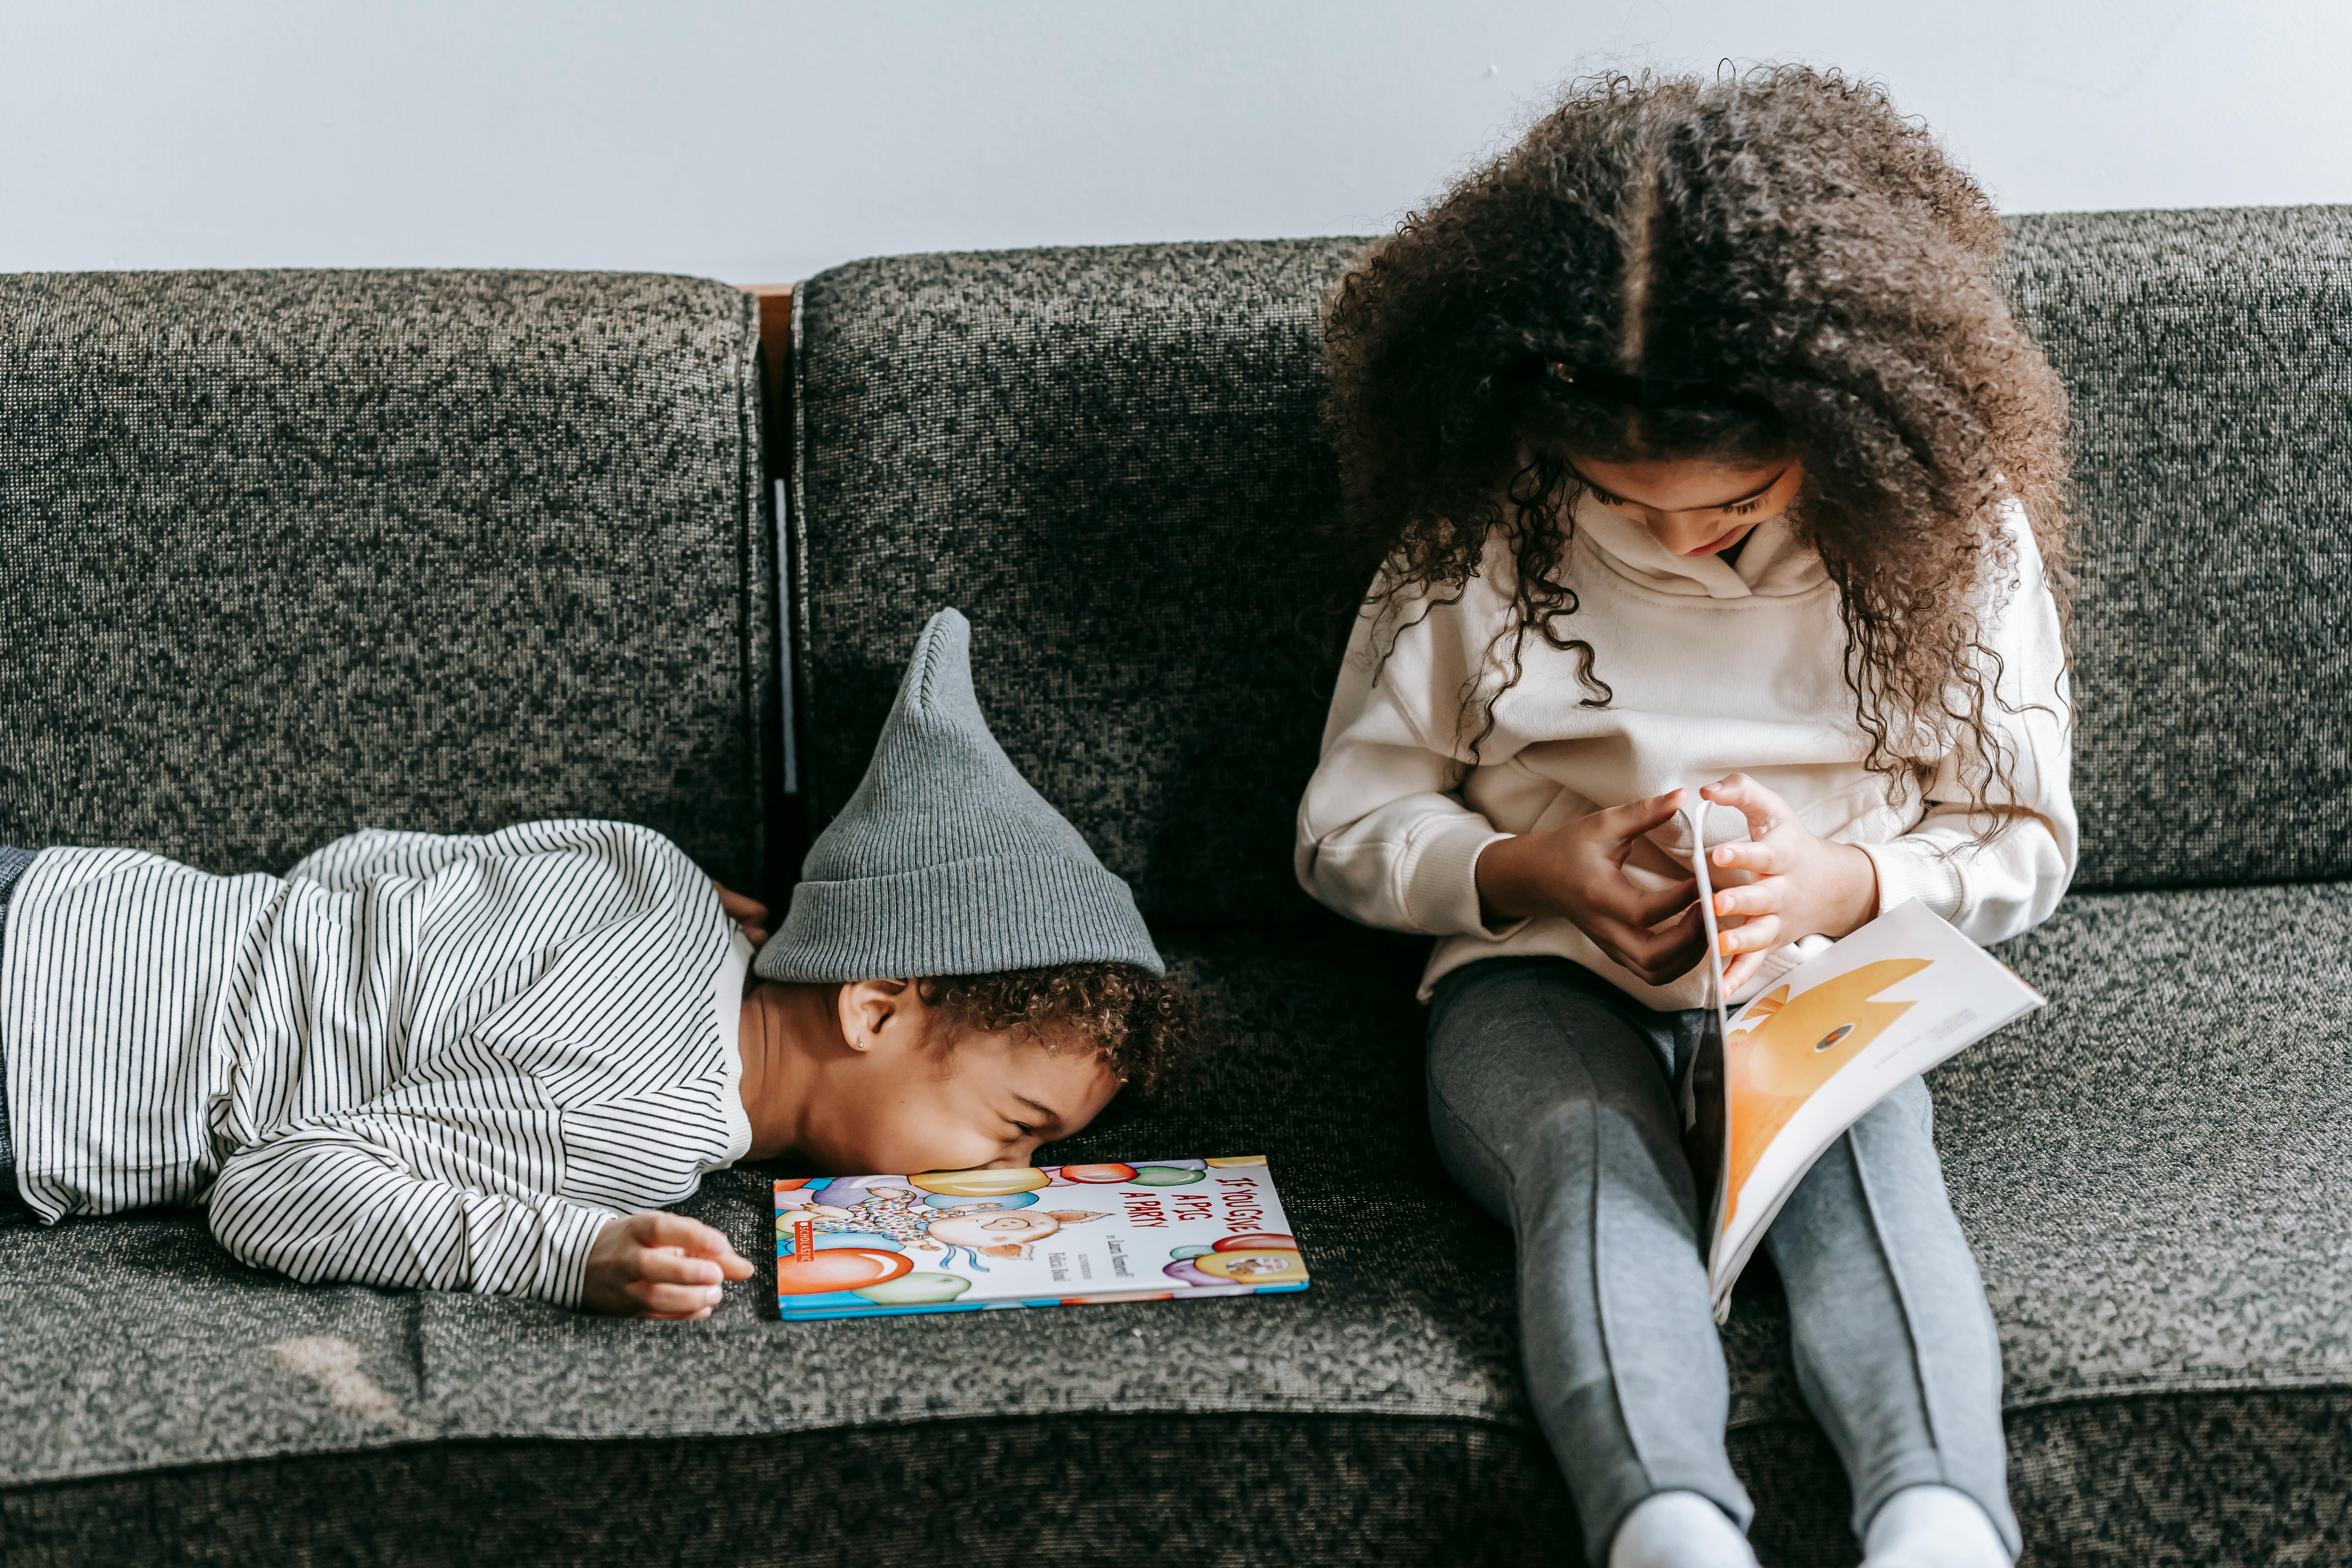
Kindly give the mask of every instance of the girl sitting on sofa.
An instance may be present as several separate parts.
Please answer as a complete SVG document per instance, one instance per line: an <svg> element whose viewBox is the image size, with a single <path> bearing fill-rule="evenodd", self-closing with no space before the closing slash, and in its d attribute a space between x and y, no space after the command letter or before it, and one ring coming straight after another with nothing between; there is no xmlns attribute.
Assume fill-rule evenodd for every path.
<svg viewBox="0 0 2352 1568"><path fill-rule="evenodd" d="M751 1267L712 1226L657 1210L692 1194L705 1173L750 1157L834 1174L1025 1164L1039 1143L1076 1132L1126 1084L1150 1089L1175 1065L1194 1034L1192 995L1167 973L1127 887L1019 774L985 727L970 682L967 623L950 609L925 626L861 787L813 847L783 926L758 953L730 913L756 921L765 911L717 888L675 845L647 828L595 820L529 823L476 837L364 831L326 845L285 876L213 877L151 854L100 847L0 852L0 1194L45 1221L163 1204L202 1205L218 1240L241 1260L300 1279L526 1295L601 1312L671 1319L702 1318Z"/></svg>
<svg viewBox="0 0 2352 1568"><path fill-rule="evenodd" d="M1801 938L1838 937L1915 897L1980 942L2014 936L2053 910L2074 865L2062 608L2064 395L1994 281L2000 227L1983 194L1875 89L1799 68L1736 76L1599 80L1578 89L1518 144L1375 247L1339 285L1326 323L1348 526L1379 572L1359 620L1299 818L1297 870L1315 897L1364 923L1433 934L1427 1083L1436 1142L1456 1181L1517 1235L1523 1360L1536 1410L1577 1500L1590 1561L1614 1568L1749 1564L1750 1503L1727 1458L1727 1389L1675 1096L1706 994L1690 846L1667 826L1690 785L1747 830L1709 853L1731 997L1751 996L1792 965ZM1915 1079L1863 1119L1806 1176L1766 1242L1787 1294L1799 1386L1846 1466L1869 1568L2002 1568L2021 1545L2006 1493L1999 1342L1975 1262L1944 1191L1926 1089Z"/></svg>

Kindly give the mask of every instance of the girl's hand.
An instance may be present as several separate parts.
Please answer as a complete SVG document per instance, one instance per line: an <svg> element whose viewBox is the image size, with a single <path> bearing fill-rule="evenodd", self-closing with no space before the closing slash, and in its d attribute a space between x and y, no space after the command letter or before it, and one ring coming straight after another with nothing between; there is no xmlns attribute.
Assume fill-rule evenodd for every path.
<svg viewBox="0 0 2352 1568"><path fill-rule="evenodd" d="M1738 809L1748 822L1750 842L1719 846L1709 852L1711 866L1748 871L1756 880L1715 892L1714 906L1718 921L1734 916L1747 917L1737 928L1720 931L1727 995L1747 981L1773 949L1813 933L1839 939L1865 923L1878 912L1874 864L1861 848L1820 838L1802 826L1784 799L1744 774L1734 774L1698 792L1706 799Z"/></svg>
<svg viewBox="0 0 2352 1568"><path fill-rule="evenodd" d="M1490 924L1531 916L1562 916L1576 925L1612 960L1650 984L1664 984L1693 968L1706 950L1695 879L1648 892L1625 876L1624 862L1642 836L1673 818L1685 795L1678 790L1585 816L1552 830L1494 841L1479 855L1475 873L1484 911Z"/></svg>
<svg viewBox="0 0 2352 1568"><path fill-rule="evenodd" d="M755 950L763 945L769 935L767 926L769 912L764 904L727 889L714 879L712 884L719 898L726 916L742 928L746 939Z"/></svg>
<svg viewBox="0 0 2352 1568"><path fill-rule="evenodd" d="M723 1280L750 1279L753 1268L716 1228L684 1216L662 1212L648 1212L606 1222L593 1244L586 1265L582 1303L584 1310L604 1314L684 1321L707 1317L719 1300Z"/></svg>

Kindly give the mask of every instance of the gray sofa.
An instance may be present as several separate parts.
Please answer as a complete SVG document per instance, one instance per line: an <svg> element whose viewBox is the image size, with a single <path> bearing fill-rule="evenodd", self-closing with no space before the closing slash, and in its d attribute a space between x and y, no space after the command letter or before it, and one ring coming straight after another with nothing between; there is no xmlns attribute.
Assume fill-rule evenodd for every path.
<svg viewBox="0 0 2352 1568"><path fill-rule="evenodd" d="M464 273L100 275L0 278L0 842L132 842L223 870L276 867L357 822L451 830L572 812L652 822L730 880L784 897L794 840L846 797L915 629L941 603L972 616L981 694L1010 752L1136 888L1166 947L1229 1022L1230 1041L1202 1084L1087 1132L1063 1155L1268 1152L1317 1279L1297 1298L783 1325L755 1281L702 1325L602 1322L523 1302L297 1286L234 1266L186 1213L0 1228L0 1562L1233 1564L1572 1562L1573 1517L1517 1388L1509 1241L1435 1167L1421 1114L1415 942L1343 926L1291 884L1288 828L1353 590L1318 563L1335 487L1317 428L1316 299L1359 242L1333 240L910 258L843 267L797 290L792 360L764 421L751 307L720 285L643 277ZM2029 217L2012 225L2014 291L2074 392L2089 543L2077 620L2082 874L2057 916L2003 952L2054 1004L1936 1074L1940 1145L2003 1332L2014 1491L2032 1564L2305 1563L2352 1560L2352 616L2351 210ZM1762 1295L1732 1319L1733 1454L1762 1504L1755 1536L1768 1563L1851 1563L1843 1479L1795 1395L1779 1303ZM768 1172L719 1174L689 1211L765 1249ZM789 480L780 527L763 472Z"/></svg>

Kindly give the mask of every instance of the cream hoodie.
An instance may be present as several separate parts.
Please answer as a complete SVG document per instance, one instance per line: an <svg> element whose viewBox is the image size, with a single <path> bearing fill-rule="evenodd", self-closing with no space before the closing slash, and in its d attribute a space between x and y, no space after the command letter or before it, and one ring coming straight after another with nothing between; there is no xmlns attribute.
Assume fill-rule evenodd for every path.
<svg viewBox="0 0 2352 1568"><path fill-rule="evenodd" d="M1644 528L1585 496L1566 573L1581 603L1561 628L1593 646L1596 675L1614 690L1609 707L1585 708L1574 657L1528 637L1522 679L1501 696L1477 766L1463 773L1486 695L1500 682L1485 652L1510 611L1511 557L1498 540L1456 603L1415 597L1359 617L1298 819L1296 873L1310 895L1363 924L1436 935L1421 994L1447 971L1488 956L1556 953L1588 967L1651 1008L1704 1005L1703 972L1652 987L1614 963L1567 919L1541 917L1491 929L1483 923L1474 869L1483 848L1504 837L1548 829L1584 814L1743 770L1782 796L1814 834L1864 848L1875 865L1882 910L1916 897L1979 942L1999 942L2043 920L2062 897L2076 859L2076 823L2068 790L2070 705L2057 613L2022 510L2009 506L2003 522L2018 551L2015 581L1998 599L1984 640L2000 656L2000 704L1988 716L2014 752L2017 816L2000 838L1977 847L1955 752L1921 791L1871 773L1841 665L1845 638L1833 583L1780 519L1754 529L1735 563L1670 554ZM1755 994L1799 959L1793 944L1776 951L1735 999ZM1664 855L1650 855L1655 869L1628 873L1654 887L1677 872ZM1466 690L1476 706L1466 730L1458 723ZM1394 650L1383 663L1372 656L1393 634Z"/></svg>

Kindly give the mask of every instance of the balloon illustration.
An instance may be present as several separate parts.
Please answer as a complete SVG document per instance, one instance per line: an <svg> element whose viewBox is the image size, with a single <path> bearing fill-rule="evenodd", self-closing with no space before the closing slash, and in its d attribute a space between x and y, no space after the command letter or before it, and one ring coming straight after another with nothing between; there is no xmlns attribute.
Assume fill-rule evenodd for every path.
<svg viewBox="0 0 2352 1568"><path fill-rule="evenodd" d="M877 1285L912 1272L912 1261L901 1253L867 1247L847 1248L812 1247L807 1255L787 1254L777 1260L778 1294L798 1296L854 1289Z"/></svg>
<svg viewBox="0 0 2352 1568"><path fill-rule="evenodd" d="M1272 1233L1253 1233L1224 1237L1213 1244L1213 1249L1219 1251L1266 1249L1297 1250L1297 1240L1289 1235Z"/></svg>
<svg viewBox="0 0 2352 1568"><path fill-rule="evenodd" d="M1199 1257L1215 1249L1213 1246L1206 1244L1186 1244L1171 1249L1171 1257L1181 1260Z"/></svg>
<svg viewBox="0 0 2352 1568"><path fill-rule="evenodd" d="M1306 1283L1308 1277L1300 1254L1294 1249L1255 1249L1211 1253L1192 1261L1192 1266L1224 1281L1261 1287Z"/></svg>
<svg viewBox="0 0 2352 1568"><path fill-rule="evenodd" d="M1245 1156L1209 1157L1203 1162L1206 1166L1213 1168L1230 1168L1264 1166L1266 1163L1263 1155L1244 1155Z"/></svg>
<svg viewBox="0 0 2352 1568"><path fill-rule="evenodd" d="M1135 1185L1163 1187L1192 1184L1202 1181L1206 1172L1200 1168L1186 1168L1171 1165L1148 1165L1135 1168L1134 1175L1125 1179Z"/></svg>
<svg viewBox="0 0 2352 1568"><path fill-rule="evenodd" d="M1037 1190L1048 1184L1049 1179L1045 1173L1031 1166L918 1173L906 1178L908 1185L927 1193L964 1197L989 1197Z"/></svg>
<svg viewBox="0 0 2352 1568"><path fill-rule="evenodd" d="M974 1197L948 1193L934 1193L926 1196L925 1203L929 1206L942 1209L960 1208L973 1210L1007 1210L1032 1205L1039 1200L1035 1191L1027 1191L986 1197Z"/></svg>
<svg viewBox="0 0 2352 1568"><path fill-rule="evenodd" d="M814 1239L813 1249L839 1248L870 1248L896 1252L904 1251L901 1242L878 1233L855 1231L820 1232ZM779 1217L779 1257L793 1256L792 1217L788 1215Z"/></svg>
<svg viewBox="0 0 2352 1568"><path fill-rule="evenodd" d="M1064 1165L1060 1170L1061 1176L1073 1183L1097 1184L1122 1183L1136 1179L1137 1168L1121 1163Z"/></svg>
<svg viewBox="0 0 2352 1568"><path fill-rule="evenodd" d="M898 1250L870 1246L819 1246L813 1217L793 1217L788 1246L781 1236L776 1270L779 1296L810 1296L850 1290L887 1281L912 1271L912 1261Z"/></svg>
<svg viewBox="0 0 2352 1568"><path fill-rule="evenodd" d="M853 1294L873 1304L891 1306L939 1305L952 1301L971 1289L971 1281L960 1276L940 1271L916 1271L876 1284L858 1288Z"/></svg>
<svg viewBox="0 0 2352 1568"><path fill-rule="evenodd" d="M875 1174L815 1181L803 1189L809 1202L855 1208L867 1194L867 1188L872 1185L902 1185L903 1178L888 1175Z"/></svg>

